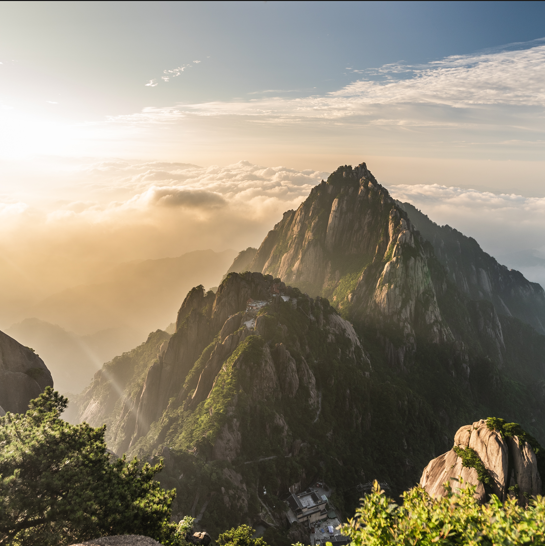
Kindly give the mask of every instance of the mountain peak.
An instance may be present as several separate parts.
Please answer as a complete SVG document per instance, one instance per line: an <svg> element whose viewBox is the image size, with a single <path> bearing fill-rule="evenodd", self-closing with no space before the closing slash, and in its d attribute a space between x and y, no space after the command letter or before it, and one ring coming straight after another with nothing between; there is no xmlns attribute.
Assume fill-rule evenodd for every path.
<svg viewBox="0 0 545 546"><path fill-rule="evenodd" d="M329 176L328 180L317 186L295 212L286 215L265 238L251 265L252 270L274 275L310 294L328 297L347 318L393 326L409 345L414 344L416 330L421 326L434 341L452 339L450 331L442 322L427 262L428 250L408 219L407 215L395 202L384 187L380 185L364 163L355 167L341 166Z"/></svg>
<svg viewBox="0 0 545 546"><path fill-rule="evenodd" d="M360 180L364 179L373 181L373 183L377 183L375 178L367 168L366 162L363 162L355 167L348 165L338 167L328 178L327 183L331 185L344 184L349 181L353 181L360 182Z"/></svg>

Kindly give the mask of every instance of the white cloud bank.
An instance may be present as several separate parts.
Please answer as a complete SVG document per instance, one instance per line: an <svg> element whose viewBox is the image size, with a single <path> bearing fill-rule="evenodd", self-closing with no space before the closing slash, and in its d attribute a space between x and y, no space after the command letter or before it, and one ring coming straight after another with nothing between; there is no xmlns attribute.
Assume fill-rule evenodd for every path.
<svg viewBox="0 0 545 546"><path fill-rule="evenodd" d="M286 210L295 208L306 198L313 187L328 176L328 172L261 166L245 161L223 167L203 167L183 163L112 161L91 162L79 167L74 175L87 199L59 201L44 209L43 203L7 202L0 204L0 246L3 255L15 268L11 280L4 279L4 286L18 282L18 270L35 279L25 287L36 285L46 292L92 280L97 273L124 261L180 255L191 250L210 248L218 251L230 248L237 250L258 245ZM543 282L545 275L539 262L528 261L528 256L540 257L540 249L545 247L545 199L443 186L442 185L390 185L389 190L396 199L410 202L439 224L448 224L478 241L485 250L507 265L527 273L530 279Z"/></svg>
<svg viewBox="0 0 545 546"><path fill-rule="evenodd" d="M310 191L328 173L309 170L301 171L284 167L263 167L244 161L224 167L212 166L207 168L181 163L114 161L87 163L72 173L86 199L51 202L47 209L41 201L27 203L23 201L0 203L0 247L2 254L13 266L0 272L4 294L39 290L39 297L69 286L90 282L101 272L122 261L178 256L189 251L210 248L214 250L241 249L259 244L266 234L281 217L285 210L297 207ZM22 287L18 271L25 271L29 281ZM21 288L10 290L6 288L15 285Z"/></svg>

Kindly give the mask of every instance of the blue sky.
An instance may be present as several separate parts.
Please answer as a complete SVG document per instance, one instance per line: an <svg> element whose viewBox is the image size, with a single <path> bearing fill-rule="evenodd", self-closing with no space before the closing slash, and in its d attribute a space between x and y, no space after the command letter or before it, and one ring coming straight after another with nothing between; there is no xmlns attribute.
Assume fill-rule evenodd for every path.
<svg viewBox="0 0 545 546"><path fill-rule="evenodd" d="M0 248L15 270L44 268L57 255L57 270L51 268L51 287L60 287L58 270L71 270L70 283L82 282L97 268L116 261L172 256L200 248L241 248L258 243L286 209L296 207L316 183L339 165L366 162L373 173L394 195L413 202L440 224L447 223L478 239L485 249L538 280L545 281L545 269L535 265L536 256L545 258L545 25L545 2L213 2L176 3L2 2L0 12Z"/></svg>
<svg viewBox="0 0 545 546"><path fill-rule="evenodd" d="M356 79L358 75L346 68L365 70L393 63L423 64L453 55L466 55L516 42L527 42L544 37L545 4L538 2L267 2L107 3L5 2L0 8L0 53L3 63L2 94L3 100L26 101L56 100L70 113L83 119L134 112L146 106L167 106L175 102L203 102L232 99L273 89L285 92L295 90L297 96L338 90ZM157 89L143 88L145 81L161 78L163 71L190 64L200 59L201 65Z"/></svg>

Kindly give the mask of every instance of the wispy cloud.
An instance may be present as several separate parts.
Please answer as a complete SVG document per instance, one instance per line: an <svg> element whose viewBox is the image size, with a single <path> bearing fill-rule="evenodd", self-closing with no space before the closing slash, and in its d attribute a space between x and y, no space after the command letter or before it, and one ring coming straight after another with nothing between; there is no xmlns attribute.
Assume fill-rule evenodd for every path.
<svg viewBox="0 0 545 546"><path fill-rule="evenodd" d="M195 60L191 63L182 65L172 69L167 69L163 70L163 74L160 78L163 82L168 83L171 79L179 76L188 69L193 67L193 65L201 63L201 60ZM144 85L154 87L158 85L157 79L153 79L149 81L150 82Z"/></svg>
<svg viewBox="0 0 545 546"><path fill-rule="evenodd" d="M340 121L344 119L385 117L379 114L386 108L406 108L412 106L424 108L437 107L456 109L482 109L488 107L545 107L545 46L542 40L474 55L452 56L423 65L408 65L401 62L386 65L362 73L363 77L338 90L322 95L310 95L298 98L282 98L278 97L224 102L219 101L199 104L177 104L175 109L189 114L205 116L247 116L267 118L335 119ZM176 77L191 65L184 65L172 70L164 71L166 76ZM286 92L281 90L264 90L262 94ZM353 68L347 68L354 73L362 72ZM401 118L409 113L403 112Z"/></svg>
<svg viewBox="0 0 545 546"><path fill-rule="evenodd" d="M186 64L173 69L166 69L162 72L169 78L174 78L179 76L187 69L192 67L192 65L190 64Z"/></svg>

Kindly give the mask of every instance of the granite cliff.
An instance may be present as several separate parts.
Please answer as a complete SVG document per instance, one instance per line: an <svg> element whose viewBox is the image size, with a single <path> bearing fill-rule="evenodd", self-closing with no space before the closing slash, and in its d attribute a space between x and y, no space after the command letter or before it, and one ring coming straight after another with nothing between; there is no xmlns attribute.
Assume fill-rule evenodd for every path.
<svg viewBox="0 0 545 546"><path fill-rule="evenodd" d="M543 485L540 470L543 471L543 460L545 456L542 447L517 424L506 424L501 420L488 418L460 428L455 435L453 449L431 461L424 470L419 484L433 497L447 496L444 484L448 482L454 490L468 484L476 486L476 496L482 502L486 502L490 494L494 494L503 502L509 497L515 497L522 506L526 504L529 497L541 494Z"/></svg>
<svg viewBox="0 0 545 546"><path fill-rule="evenodd" d="M544 349L545 294L539 285L529 282L518 272L510 271L483 252L475 241L447 227L439 228L409 204L396 203L363 163L356 167L342 166L315 188L296 211L288 211L263 241L248 269L274 275L310 294L328 298L342 316L353 322L357 330L377 338L390 364L406 372L418 358L417 351L429 344L449 346L452 357L464 362L468 375L473 361L484 357L526 380L542 379L545 369L540 353Z"/></svg>
<svg viewBox="0 0 545 546"><path fill-rule="evenodd" d="M409 485L431 453L444 447L432 410L416 394L381 380L352 325L322 298L311 298L270 275L230 273L215 294L198 287L189 292L180 309L175 333L154 332L145 344L105 365L78 400L79 418L96 425L106 421L108 444L115 452L144 457L163 456L167 464L161 478L165 486L178 488L180 493L176 512L200 516L201 524L211 531L244 521L254 523L264 518L271 525L281 527L284 516L280 498L291 486L302 487L317 476L339 486L338 505L349 513L361 495L354 486L377 476L389 481L396 490ZM408 474L387 471L399 464L399 453L392 440L397 435L406 446L402 466ZM382 439L384 427L391 431L391 437Z"/></svg>
<svg viewBox="0 0 545 546"><path fill-rule="evenodd" d="M51 374L42 360L33 350L22 345L12 338L0 331L0 412L24 413L28 408L29 401L35 398L48 386L54 386Z"/></svg>
<svg viewBox="0 0 545 546"><path fill-rule="evenodd" d="M371 320L383 328L392 328L408 346L414 346L417 330L434 342L453 340L452 332L442 318L437 299L437 291L444 288L433 284L430 261L434 253L416 232L406 215L378 182L363 163L354 169L348 166L339 168L324 182L314 188L305 202L295 211L286 212L282 220L266 237L249 267L250 270L275 275L311 294L326 297L348 318Z"/></svg>
<svg viewBox="0 0 545 546"><path fill-rule="evenodd" d="M215 294L197 286L188 293L178 313L175 334L156 331L142 345L105 365L78 400L78 419L96 426L106 421L108 445L119 455L125 453L153 460L163 456L166 466L160 478L165 487L179 489L175 515L194 515L209 532L216 532L236 524L265 522L273 529L282 529L284 517L281 500L290 487L304 488L316 478L336 487L335 505L349 515L358 503L360 488L376 477L397 493L413 485L430 457L448 449L448 433L461 422L480 413L503 414L526 423L543 413L543 404L526 386L515 384L488 364L476 362L468 379L463 363L433 343L434 353L420 353L408 376L391 367L375 340L364 337L323 298L313 298L269 275L248 272L228 275ZM520 388L527 391L524 400L516 398Z"/></svg>

